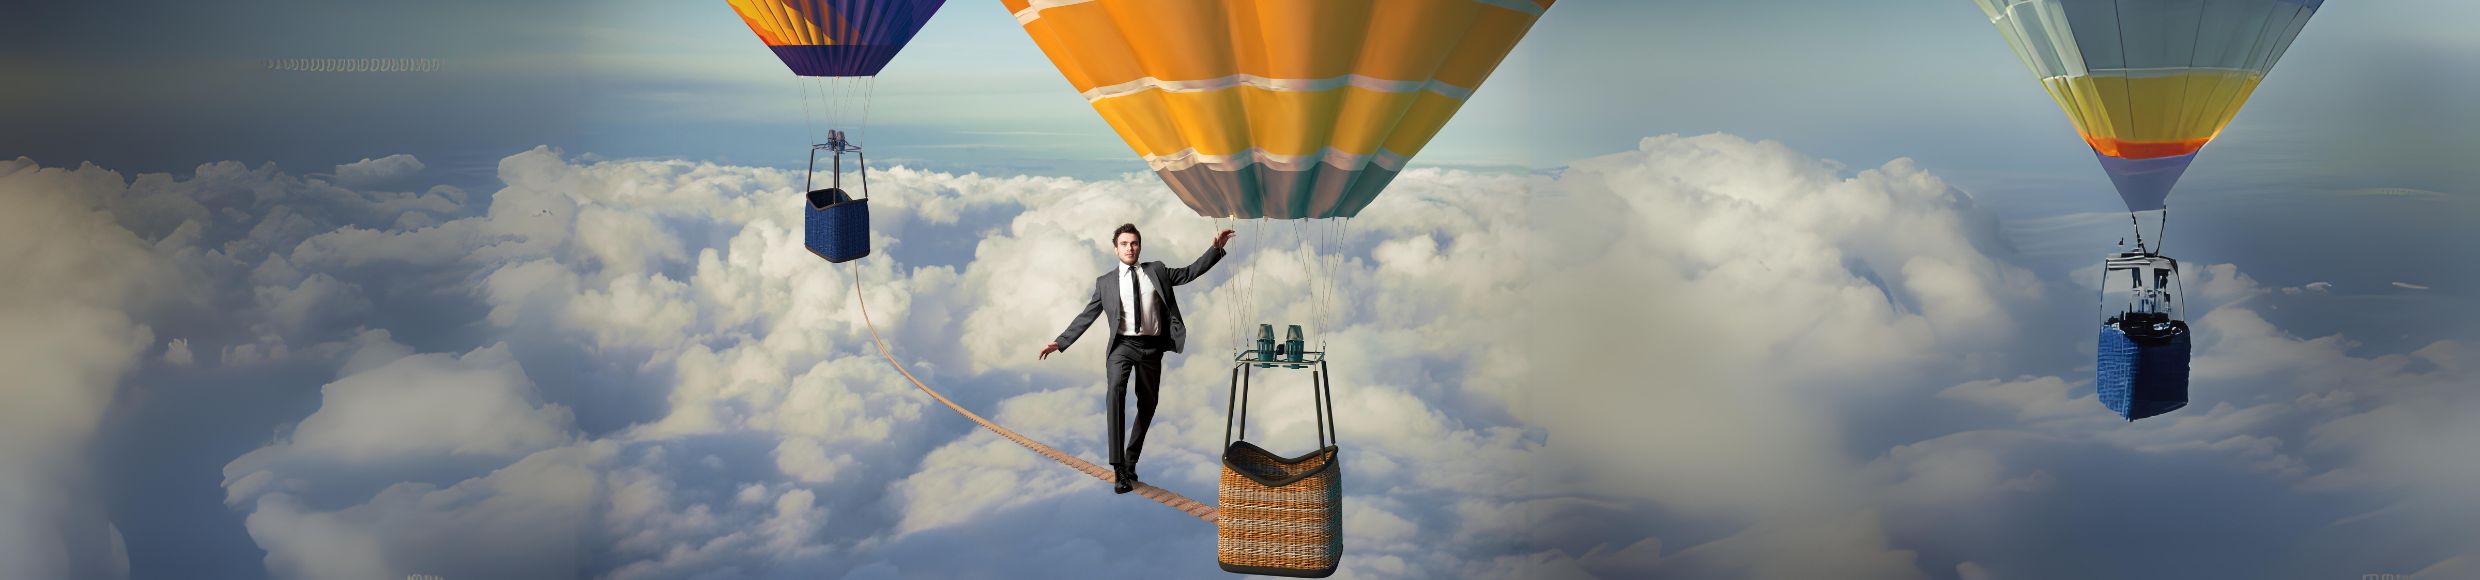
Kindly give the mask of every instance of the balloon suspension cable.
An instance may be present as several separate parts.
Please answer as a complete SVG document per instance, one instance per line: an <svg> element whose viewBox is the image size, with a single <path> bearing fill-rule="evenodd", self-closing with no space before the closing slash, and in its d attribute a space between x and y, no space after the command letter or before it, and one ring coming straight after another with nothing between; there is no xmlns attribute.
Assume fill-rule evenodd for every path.
<svg viewBox="0 0 2480 580"><path fill-rule="evenodd" d="M809 87L809 77L795 76L796 90L801 93L803 111L804 115L806 143L813 144L817 142L816 127L816 120L811 111L811 93Z"/></svg>
<svg viewBox="0 0 2480 580"><path fill-rule="evenodd" d="M797 77L802 79L804 117L808 126L811 152L804 184L804 191L814 190L815 155L821 150L832 153L832 187L841 189L841 156L846 153L853 153L861 165L858 170L862 185L863 198L868 192L866 157L857 141L847 137L847 132L839 128L844 122L857 120L851 117L855 110L861 111L853 134L866 135L870 87L874 87L874 77L851 78L847 77ZM809 111L812 92L821 103L828 134L823 142L818 139L817 129L818 121ZM857 98L862 100L858 108L851 101Z"/></svg>
<svg viewBox="0 0 2480 580"><path fill-rule="evenodd" d="M863 140L867 140L867 134L869 127L871 109L874 102L875 85L876 77L865 77L862 101L862 115L859 127L859 133Z"/></svg>
<svg viewBox="0 0 2480 580"><path fill-rule="evenodd" d="M1242 350L1247 350L1252 345L1250 332L1260 321L1256 317L1256 295L1254 284L1257 270L1264 261L1253 252L1246 267L1234 277L1238 290L1234 306L1238 308L1236 321ZM1235 217L1235 227L1247 231L1246 235L1258 249L1273 246L1256 237L1259 223Z"/></svg>
<svg viewBox="0 0 2480 580"><path fill-rule="evenodd" d="M2157 254L2161 248L2166 247L2167 221L2168 212L2165 205L2161 212L2158 231L2154 243Z"/></svg>
<svg viewBox="0 0 2480 580"><path fill-rule="evenodd" d="M1326 262L1328 272L1326 278L1329 289L1326 319L1320 322L1325 327L1320 331L1319 351L1327 350L1326 337L1332 335L1334 314L1338 309L1337 302L1344 302L1347 307L1349 300L1340 293L1342 285L1341 277L1348 261L1345 252L1350 246L1350 229L1351 221L1349 217L1334 218L1331 244L1322 259Z"/></svg>
<svg viewBox="0 0 2480 580"><path fill-rule="evenodd" d="M1246 298L1243 315L1246 324L1260 324L1260 298L1256 282L1265 263L1261 257L1246 272L1243 288ZM1251 240L1259 240L1263 247L1272 247L1273 244L1263 242L1266 229L1266 219L1250 219Z"/></svg>
<svg viewBox="0 0 2480 580"><path fill-rule="evenodd" d="M1246 295L1241 275L1236 273L1224 277L1224 296L1219 300L1230 331L1227 335L1232 355L1236 357L1247 351L1248 338L1246 334L1250 325L1241 301ZM1236 230L1240 227L1239 220L1233 217L1215 217L1217 234L1224 229L1232 229ZM1234 269L1243 270L1247 268L1244 260L1241 264L1235 265Z"/></svg>
<svg viewBox="0 0 2480 580"><path fill-rule="evenodd" d="M2129 212L2131 228L2134 232L2136 241L2135 245L2137 253L2147 253L2140 225L2137 219L2137 212Z"/></svg>
<svg viewBox="0 0 2480 580"><path fill-rule="evenodd" d="M1313 325L1321 341L1330 328L1332 305L1335 294L1333 286L1333 272L1329 265L1329 258L1332 254L1333 236L1333 220L1309 220L1308 226L1313 255L1304 263L1309 267L1313 286L1318 293Z"/></svg>
<svg viewBox="0 0 2480 580"><path fill-rule="evenodd" d="M1323 259L1326 254L1325 224L1313 219L1302 223L1305 250L1311 253L1302 261L1308 276L1313 298L1310 328L1322 336L1326 327L1327 302L1332 295L1327 291Z"/></svg>
<svg viewBox="0 0 2480 580"><path fill-rule="evenodd" d="M1219 233L1224 227L1224 218L1217 216L1208 216L1212 229L1219 237ZM1222 303L1228 300L1216 300L1215 307L1223 310L1224 315L1228 317L1230 313L1228 305ZM1236 335L1226 331L1227 347L1237 347ZM1227 281L1224 287L1226 296L1228 296L1229 285ZM1227 317L1224 321L1228 324L1233 322Z"/></svg>
<svg viewBox="0 0 2480 580"><path fill-rule="evenodd" d="M2131 227L2136 236L2136 252L2151 255L2159 255L2166 244L2167 222L2167 208L2158 209L2160 213L2156 235L2149 247L2143 237L2138 212L2129 212Z"/></svg>

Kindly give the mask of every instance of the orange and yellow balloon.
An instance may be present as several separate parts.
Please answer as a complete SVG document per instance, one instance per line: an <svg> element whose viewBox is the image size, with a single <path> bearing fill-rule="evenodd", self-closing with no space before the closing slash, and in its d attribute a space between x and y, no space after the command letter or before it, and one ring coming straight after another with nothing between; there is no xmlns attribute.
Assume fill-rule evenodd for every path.
<svg viewBox="0 0 2480 580"><path fill-rule="evenodd" d="M1474 93L1554 0L1002 0L1067 80L1190 208L1207 217L1293 219L1351 217L1369 204Z"/></svg>

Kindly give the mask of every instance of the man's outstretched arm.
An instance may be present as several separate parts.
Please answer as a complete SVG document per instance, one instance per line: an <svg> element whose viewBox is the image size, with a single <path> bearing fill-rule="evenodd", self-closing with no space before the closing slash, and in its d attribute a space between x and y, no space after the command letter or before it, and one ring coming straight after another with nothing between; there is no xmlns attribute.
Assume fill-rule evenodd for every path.
<svg viewBox="0 0 2480 580"><path fill-rule="evenodd" d="M1235 234L1234 230L1224 229L1217 233L1211 244L1210 248L1188 267L1166 269L1167 284L1174 286L1183 285L1208 271L1226 255L1225 245Z"/></svg>
<svg viewBox="0 0 2480 580"><path fill-rule="evenodd" d="M1082 311L1055 340L1045 345L1037 357L1038 360L1045 359L1050 353L1063 351L1087 330L1090 325L1102 311L1103 304L1098 287Z"/></svg>

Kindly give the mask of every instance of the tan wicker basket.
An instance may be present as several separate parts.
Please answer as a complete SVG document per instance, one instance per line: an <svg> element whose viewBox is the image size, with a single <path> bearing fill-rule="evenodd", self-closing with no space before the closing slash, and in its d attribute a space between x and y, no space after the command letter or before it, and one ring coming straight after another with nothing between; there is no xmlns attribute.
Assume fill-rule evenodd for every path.
<svg viewBox="0 0 2480 580"><path fill-rule="evenodd" d="M1306 577L1326 577L1335 570L1342 552L1341 506L1342 498L1337 447L1329 446L1297 458L1283 458L1245 441L1231 444L1225 452L1220 487L1218 534L1218 557L1223 570L1238 573Z"/></svg>
<svg viewBox="0 0 2480 580"><path fill-rule="evenodd" d="M1282 457L1246 441L1233 439L1231 429L1237 425L1244 440L1247 393L1246 365L1235 369L1234 394L1219 485L1218 558L1221 569L1233 573L1316 578L1329 576L1337 569L1342 553L1342 485L1340 479L1340 447L1331 443L1331 397L1321 363L1312 375L1319 430L1320 449L1298 457Z"/></svg>

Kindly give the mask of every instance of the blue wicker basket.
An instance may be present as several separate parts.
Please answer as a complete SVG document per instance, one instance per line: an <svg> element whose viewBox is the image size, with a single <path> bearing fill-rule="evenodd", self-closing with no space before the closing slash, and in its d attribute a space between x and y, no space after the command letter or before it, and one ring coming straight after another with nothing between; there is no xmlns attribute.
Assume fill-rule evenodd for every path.
<svg viewBox="0 0 2480 580"><path fill-rule="evenodd" d="M806 198L804 244L808 250L832 263L841 263L865 257L870 254L868 199L854 199L837 187L811 191Z"/></svg>
<svg viewBox="0 0 2480 580"><path fill-rule="evenodd" d="M2121 323L2114 321L2102 326L2098 343L2095 387L2099 402L2130 421L2161 415L2188 405L2188 386L2191 345L2188 329L2184 322L2172 321L2156 324Z"/></svg>

